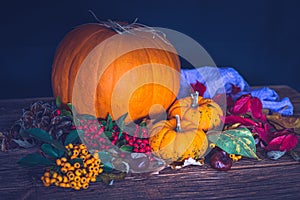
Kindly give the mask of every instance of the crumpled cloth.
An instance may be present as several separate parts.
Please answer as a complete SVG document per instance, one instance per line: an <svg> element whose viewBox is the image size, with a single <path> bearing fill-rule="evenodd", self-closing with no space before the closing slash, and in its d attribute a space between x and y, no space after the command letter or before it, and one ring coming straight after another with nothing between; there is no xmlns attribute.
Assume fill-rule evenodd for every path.
<svg viewBox="0 0 300 200"><path fill-rule="evenodd" d="M222 94L226 93L232 95L233 99L238 99L241 95L249 93L253 96L259 98L263 104L263 108L268 109L272 112L276 112L285 115L293 115L293 106L289 98L287 97L280 99L278 94L274 90L267 87L256 89L251 88L241 75L234 69L229 67L222 67L224 68L206 66L193 69L181 69L181 73L180 90L177 98L182 98L190 95L191 88L190 84L197 81L205 85L207 89L202 97L211 98L218 94ZM232 84L240 88L242 91L235 94L232 94Z"/></svg>

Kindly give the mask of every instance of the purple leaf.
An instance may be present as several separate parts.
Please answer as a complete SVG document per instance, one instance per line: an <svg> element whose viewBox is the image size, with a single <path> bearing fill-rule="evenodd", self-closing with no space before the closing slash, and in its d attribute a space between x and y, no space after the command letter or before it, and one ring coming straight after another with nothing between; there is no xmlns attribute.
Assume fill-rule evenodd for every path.
<svg viewBox="0 0 300 200"><path fill-rule="evenodd" d="M203 84L199 82L198 81L197 79L196 83L192 83L190 84L194 91L194 92L198 91L200 96L204 96L202 95L204 94L206 90L206 86Z"/></svg>
<svg viewBox="0 0 300 200"><path fill-rule="evenodd" d="M255 97L251 99L250 104L251 104L250 107L252 114L253 118L260 119L262 116L262 103L259 98Z"/></svg>
<svg viewBox="0 0 300 200"><path fill-rule="evenodd" d="M236 101L232 111L233 111L234 114L239 114L237 115L241 114L241 115L246 113L251 110L250 109L251 95L247 94L242 96Z"/></svg>
<svg viewBox="0 0 300 200"><path fill-rule="evenodd" d="M272 151L276 150L283 151L288 151L294 149L298 142L298 137L296 135L292 134L287 134L289 135L283 135L275 138L271 140L267 147L267 150Z"/></svg>

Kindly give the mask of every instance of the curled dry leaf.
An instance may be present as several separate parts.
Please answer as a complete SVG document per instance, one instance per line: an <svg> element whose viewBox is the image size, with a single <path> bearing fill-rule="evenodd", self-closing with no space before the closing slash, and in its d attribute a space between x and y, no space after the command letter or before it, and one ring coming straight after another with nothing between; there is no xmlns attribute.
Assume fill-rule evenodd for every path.
<svg viewBox="0 0 300 200"><path fill-rule="evenodd" d="M277 160L283 156L286 152L287 151L271 151L267 152L267 157L273 160Z"/></svg>
<svg viewBox="0 0 300 200"><path fill-rule="evenodd" d="M289 152L292 158L296 161L300 161L300 156L299 152L292 150L290 151Z"/></svg>
<svg viewBox="0 0 300 200"><path fill-rule="evenodd" d="M290 116L283 116L278 113L274 113L276 114L266 116L270 123L274 125L277 129L282 129L282 127L289 128L293 128L299 135L300 133L300 117Z"/></svg>

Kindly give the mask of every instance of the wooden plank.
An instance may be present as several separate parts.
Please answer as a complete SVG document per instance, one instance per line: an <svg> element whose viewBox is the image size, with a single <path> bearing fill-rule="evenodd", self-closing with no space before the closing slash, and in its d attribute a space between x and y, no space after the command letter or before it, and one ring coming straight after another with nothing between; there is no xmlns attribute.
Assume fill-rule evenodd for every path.
<svg viewBox="0 0 300 200"><path fill-rule="evenodd" d="M6 152L0 152L0 199L81 199L85 198L92 199L168 199L172 198L185 199L231 199L235 198L244 199L262 198L273 199L300 199L299 189L300 185L300 163L293 160L288 154L277 161L266 159L260 161L252 159L244 159L234 164L231 170L227 172L221 172L212 169L207 163L201 167L192 166L178 170L165 169L158 175L145 175L137 174L128 176L124 181L117 182L112 186L106 186L101 183L93 183L88 190L80 191L74 191L67 189L58 188L53 186L47 188L42 185L39 177L42 173L42 168L25 168L16 164L18 159L28 153L37 151L37 149L33 148L28 150L22 150ZM28 106L31 103L38 100L50 101L54 98L34 98L32 99L0 100L0 130L7 128L16 120L19 118L23 108ZM295 113L300 115L300 94L287 86L270 86L278 92L281 97L289 96L295 107ZM264 158L264 152L258 152L259 157ZM300 150L299 145L296 150Z"/></svg>
<svg viewBox="0 0 300 200"><path fill-rule="evenodd" d="M112 186L105 186L101 183L91 184L91 187L85 191L73 191L52 186L48 188L44 187L39 180L39 176L42 172L40 168L25 168L15 164L18 158L28 151L9 152L9 159L2 154L0 157L1 166L0 175L0 194L8 199L59 199L75 199L100 197L104 199L122 199L141 198L145 199L162 198L176 198L185 199L198 197L205 198L234 198L249 199L255 197L265 198L272 197L279 199L284 197L289 198L293 198L300 197L298 190L300 183L299 175L300 171L299 163L290 161L292 160L285 157L284 161L280 160L280 163L268 160L261 161L247 160L236 163L230 171L226 172L215 171L207 165L200 167L193 166L177 170L165 169L158 175L147 176L135 175L127 177L125 181L117 182ZM245 161L249 163L244 165Z"/></svg>

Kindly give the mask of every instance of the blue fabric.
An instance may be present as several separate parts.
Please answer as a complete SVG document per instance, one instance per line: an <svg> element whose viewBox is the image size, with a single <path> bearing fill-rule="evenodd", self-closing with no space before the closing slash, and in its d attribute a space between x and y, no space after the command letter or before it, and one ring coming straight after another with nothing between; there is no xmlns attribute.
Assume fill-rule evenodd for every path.
<svg viewBox="0 0 300 200"><path fill-rule="evenodd" d="M269 88L265 87L257 89L252 89L249 85L243 78L235 69L231 68L223 68L211 67L207 66L194 69L181 69L181 76L180 89L178 97L179 98L185 97L190 95L191 88L190 84L197 81L204 84L207 89L203 96L203 97L207 98L211 98L217 94L223 93L232 94L232 84L240 88L241 88L241 92L231 96L235 99L246 93L251 93L252 96L257 97L261 100L264 108L268 109L273 112L277 112L286 115L293 115L293 106L289 98L287 97L280 99L277 93L273 90Z"/></svg>

